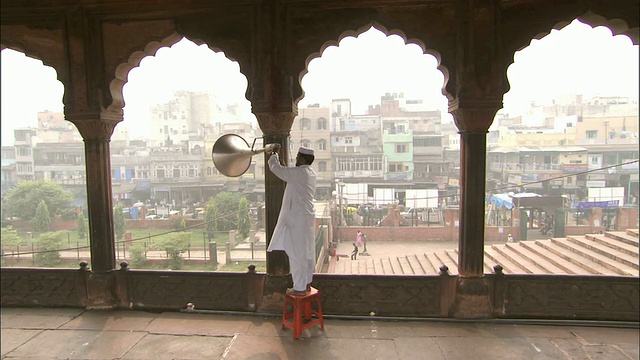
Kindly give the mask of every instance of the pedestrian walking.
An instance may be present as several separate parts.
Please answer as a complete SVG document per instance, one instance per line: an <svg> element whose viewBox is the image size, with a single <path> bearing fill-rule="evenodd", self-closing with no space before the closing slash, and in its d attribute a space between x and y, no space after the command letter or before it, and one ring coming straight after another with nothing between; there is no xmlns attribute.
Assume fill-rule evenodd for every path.
<svg viewBox="0 0 640 360"><path fill-rule="evenodd" d="M351 254L351 260L356 260L357 258L358 251L358 247L356 243L354 242L353 244L354 248Z"/></svg>

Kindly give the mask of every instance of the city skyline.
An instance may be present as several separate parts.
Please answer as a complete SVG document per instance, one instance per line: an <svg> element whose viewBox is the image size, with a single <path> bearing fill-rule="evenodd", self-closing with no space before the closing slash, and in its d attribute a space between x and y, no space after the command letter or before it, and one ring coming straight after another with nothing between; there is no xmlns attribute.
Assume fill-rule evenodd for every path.
<svg viewBox="0 0 640 360"><path fill-rule="evenodd" d="M516 53L508 72L511 90L504 95L504 112L514 115L519 111L525 112L532 102L544 104L559 96L569 94L626 96L633 100L638 100L638 46L625 36L612 36L610 30L604 27L595 28L575 21L561 30L553 30L541 40L532 40L531 45ZM405 45L404 40L397 35L387 36L378 30L369 30L356 37L346 37L336 46L331 46L309 63L308 72L301 80L306 95L299 103L300 109L316 102L327 107L333 98L351 98L353 114L362 114L369 105L379 104L381 96L388 92L404 93L406 98L423 100L435 109L442 110L444 122L451 121L451 115L447 114L447 100L441 93L444 76L436 67L438 63L433 56L424 54L421 48L414 44ZM123 90L125 98L124 123L129 127L132 138L146 134L149 126L149 107L172 100L175 91L183 90L212 92L222 105L239 103L249 107L250 103L244 97L247 85L246 77L240 73L238 64L227 59L223 53L215 53L204 45L198 46L189 41L182 40L171 47L158 50L157 54L143 59L139 67L132 69ZM16 127L35 126L37 113L45 110L62 111L63 85L55 79L55 71L37 60L25 58L23 54L6 49L2 54L2 145L10 145L13 141L13 131Z"/></svg>

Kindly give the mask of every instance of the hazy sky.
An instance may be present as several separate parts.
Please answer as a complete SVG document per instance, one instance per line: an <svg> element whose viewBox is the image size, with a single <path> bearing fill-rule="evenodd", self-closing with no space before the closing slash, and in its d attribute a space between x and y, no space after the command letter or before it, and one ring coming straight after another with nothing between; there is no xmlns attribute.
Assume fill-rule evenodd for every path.
<svg viewBox="0 0 640 360"><path fill-rule="evenodd" d="M523 112L531 102L546 103L556 96L566 94L582 94L588 97L596 94L628 96L638 100L639 77L638 46L633 46L631 40L624 36L613 37L609 29L602 27L594 28L576 21L559 31L554 30L541 40L533 40L530 46L517 53L508 73L511 89L504 97L505 110L514 115ZM344 38L339 45L327 48L321 57L311 61L308 72L302 80L305 97L300 103L300 108L314 102L328 105L333 98L351 98L354 114L362 114L369 105L378 104L381 96L388 92L404 92L406 98L424 99L426 103L446 114L447 100L441 93L444 77L437 69L435 57L424 55L418 45L406 44L399 36L387 36L376 30L370 30L357 37ZM184 40L169 48L161 48L154 57L143 58L140 67L131 70L124 92L126 104L124 124L129 126L132 137L145 133L148 126L134 126L147 123L149 106L169 101L177 90L207 91L215 94L221 104L244 102L249 107L248 101L244 98L247 82L236 63L230 61L222 54ZM62 111L63 86L57 79L53 69L12 50L3 50L1 54L1 89L2 145L13 144L13 128L36 125L37 112L45 110Z"/></svg>

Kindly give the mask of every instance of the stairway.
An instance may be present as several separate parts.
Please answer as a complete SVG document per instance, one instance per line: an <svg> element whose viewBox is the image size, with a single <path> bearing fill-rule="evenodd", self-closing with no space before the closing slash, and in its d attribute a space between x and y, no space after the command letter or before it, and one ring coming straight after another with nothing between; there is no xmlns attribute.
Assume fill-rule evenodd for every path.
<svg viewBox="0 0 640 360"><path fill-rule="evenodd" d="M552 238L544 240L523 241L514 243L496 244L485 246L484 266L485 272L490 273L497 264L501 265L505 274L555 274L639 276L639 240L638 229L623 231L609 231L602 234L570 235L565 238ZM452 275L458 274L458 250L435 251L427 253L375 258L361 256L355 261L338 261L329 266L330 272L340 274L422 275L437 275L442 265L446 265Z"/></svg>

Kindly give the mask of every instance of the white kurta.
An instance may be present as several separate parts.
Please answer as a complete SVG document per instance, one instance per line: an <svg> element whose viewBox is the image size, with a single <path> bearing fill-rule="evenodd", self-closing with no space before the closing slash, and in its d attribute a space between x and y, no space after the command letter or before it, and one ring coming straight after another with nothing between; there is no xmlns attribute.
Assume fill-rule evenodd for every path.
<svg viewBox="0 0 640 360"><path fill-rule="evenodd" d="M311 283L315 265L315 209L313 201L315 196L316 180L316 173L308 164L296 167L285 167L280 164L278 154L273 154L268 161L270 170L279 178L287 183L284 193L281 210L267 251L280 250L285 251L289 258L290 268L293 280L293 286L295 290L302 291L306 290L306 285Z"/></svg>

